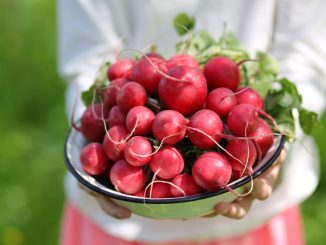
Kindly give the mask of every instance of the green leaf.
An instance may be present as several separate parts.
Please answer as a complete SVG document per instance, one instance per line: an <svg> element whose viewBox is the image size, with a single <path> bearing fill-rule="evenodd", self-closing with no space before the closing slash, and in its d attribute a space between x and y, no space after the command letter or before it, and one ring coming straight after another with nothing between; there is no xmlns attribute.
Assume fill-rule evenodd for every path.
<svg viewBox="0 0 326 245"><path fill-rule="evenodd" d="M318 114L314 112L313 112L303 108L299 109L299 119L300 125L302 129L306 134L310 135L315 132L319 130L321 125L320 124L318 120Z"/></svg>
<svg viewBox="0 0 326 245"><path fill-rule="evenodd" d="M189 54L195 56L205 51L206 49L214 47L215 42L213 38L206 32L202 32L199 34L191 37L191 39L184 40L176 44L177 53L183 52L185 51Z"/></svg>
<svg viewBox="0 0 326 245"><path fill-rule="evenodd" d="M272 84L271 82L267 80L262 80L264 81L257 82L252 84L250 87L257 91L262 97L263 99L267 96L268 92L268 91L272 89Z"/></svg>
<svg viewBox="0 0 326 245"><path fill-rule="evenodd" d="M286 78L283 78L278 81L278 82L282 87L284 91L285 91L292 96L293 100L292 105L297 108L301 107L302 97L299 93L297 89L295 84Z"/></svg>
<svg viewBox="0 0 326 245"><path fill-rule="evenodd" d="M237 37L236 37L234 33L230 32L224 32L218 41L219 45L224 49L240 50L246 52L247 52L241 44Z"/></svg>
<svg viewBox="0 0 326 245"><path fill-rule="evenodd" d="M293 96L289 93L285 91L286 92L282 93L283 95L278 102L278 104L282 106L283 107L292 107L293 103L294 105L295 98L293 98Z"/></svg>
<svg viewBox="0 0 326 245"><path fill-rule="evenodd" d="M99 68L97 76L93 84L89 89L89 90L82 92L81 96L84 103L87 106L91 104L94 96L94 89L104 89L110 85L110 81L107 78L107 73L108 69L111 64L110 62L106 62ZM95 99L98 99L98 97L99 96L95 95Z"/></svg>
<svg viewBox="0 0 326 245"><path fill-rule="evenodd" d="M156 44L152 44L150 47L150 52L155 53L157 53L158 49L158 48Z"/></svg>
<svg viewBox="0 0 326 245"><path fill-rule="evenodd" d="M92 102L92 101L94 94L95 85L92 85L90 89L86 91L82 92L81 96L83 101L86 106L90 105Z"/></svg>
<svg viewBox="0 0 326 245"><path fill-rule="evenodd" d="M279 69L277 60L272 56L269 54L262 52L257 52L256 55L256 57L259 61L259 67L261 71L261 72L266 73L277 75Z"/></svg>
<svg viewBox="0 0 326 245"><path fill-rule="evenodd" d="M111 64L110 62L106 62L99 68L97 76L94 83L97 88L103 88L107 87L110 83L110 82L107 77L107 72Z"/></svg>
<svg viewBox="0 0 326 245"><path fill-rule="evenodd" d="M176 31L180 36L184 35L190 31L194 29L196 21L194 17L191 17L189 16L185 13L181 13L174 18L174 26Z"/></svg>

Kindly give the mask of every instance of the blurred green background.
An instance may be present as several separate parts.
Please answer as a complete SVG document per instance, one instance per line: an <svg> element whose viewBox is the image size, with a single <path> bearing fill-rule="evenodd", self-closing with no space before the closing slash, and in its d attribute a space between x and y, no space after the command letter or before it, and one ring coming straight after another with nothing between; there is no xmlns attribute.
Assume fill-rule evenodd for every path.
<svg viewBox="0 0 326 245"><path fill-rule="evenodd" d="M63 158L63 145L68 126L64 109L64 97L65 83L58 78L56 67L56 38L55 1L30 0L26 1L10 0L0 0L0 146L0 244L10 245L21 244L58 244L59 228L64 201L62 181L65 170ZM308 244L325 244L326 214L323 209L326 205L326 151L321 150L322 164L322 170L321 181L314 195L302 205L306 235ZM320 148L326 145L326 132L325 128L316 138ZM326 125L326 116L323 116L323 125Z"/></svg>

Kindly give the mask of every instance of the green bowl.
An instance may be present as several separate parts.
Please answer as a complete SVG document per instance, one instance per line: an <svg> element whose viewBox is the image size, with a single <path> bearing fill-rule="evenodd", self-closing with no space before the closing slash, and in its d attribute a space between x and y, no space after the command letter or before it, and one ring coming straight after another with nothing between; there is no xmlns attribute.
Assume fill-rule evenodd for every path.
<svg viewBox="0 0 326 245"><path fill-rule="evenodd" d="M171 219L175 220L182 219L188 219L208 215L214 212L213 207L220 202L231 202L237 197L225 189L220 189L214 192L208 192L188 197L172 198L152 199L132 196L115 191L112 186L104 175L96 177L90 175L83 171L79 158L79 152L87 142L80 132L71 128L65 143L65 159L68 169L79 182L95 192L100 193L110 198L119 205L129 209L135 214L146 217L156 219ZM276 136L273 145L264 158L255 166L252 178L256 178L269 168L278 157L284 145L284 136ZM252 180L248 175L227 185L238 192L243 191L243 186Z"/></svg>

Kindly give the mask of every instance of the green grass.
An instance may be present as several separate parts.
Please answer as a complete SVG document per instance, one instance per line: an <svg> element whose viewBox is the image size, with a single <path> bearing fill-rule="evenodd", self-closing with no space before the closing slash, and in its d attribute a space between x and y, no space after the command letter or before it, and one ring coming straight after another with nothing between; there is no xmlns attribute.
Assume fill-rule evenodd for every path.
<svg viewBox="0 0 326 245"><path fill-rule="evenodd" d="M62 181L65 170L63 159L63 143L68 126L64 109L64 95L65 83L58 78L56 69L55 2L42 0L19 1L15 0L0 0L0 134L0 244L11 245L28 244L58 244L59 227L64 200ZM326 205L326 151L321 150L322 160L322 173L320 185L314 195L302 205L308 244L323 244L326 237L324 230L326 226L326 215L323 209ZM315 138L321 147L326 145L326 129ZM322 122L326 126L326 116Z"/></svg>
<svg viewBox="0 0 326 245"><path fill-rule="evenodd" d="M63 105L65 84L58 78L56 69L55 6L53 1L36 1L0 0L0 89L1 93L0 100L0 130L1 134L0 153L0 244L58 244L59 223L64 199L62 180L65 170L62 153L64 137L68 127Z"/></svg>
<svg viewBox="0 0 326 245"><path fill-rule="evenodd" d="M307 244L325 244L326 235L324 231L324 227L326 227L326 213L323 211L326 206L326 153L325 149L326 143L326 112L322 118L322 122L323 128L321 132L315 138L319 148L321 159L321 163L320 167L321 171L320 181L317 189L311 197L301 205L303 213L304 222L305 230L306 234Z"/></svg>

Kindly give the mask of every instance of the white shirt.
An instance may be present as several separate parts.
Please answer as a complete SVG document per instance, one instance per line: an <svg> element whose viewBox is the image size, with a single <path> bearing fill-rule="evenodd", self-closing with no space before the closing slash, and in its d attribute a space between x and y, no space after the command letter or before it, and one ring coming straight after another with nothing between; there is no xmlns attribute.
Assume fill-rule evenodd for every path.
<svg viewBox="0 0 326 245"><path fill-rule="evenodd" d="M165 0L59 0L58 9L59 23L59 72L69 83L67 94L67 111L71 113L76 83L82 91L89 88L101 63L107 60L114 61L114 51L126 48L142 49L153 43L158 44L159 52L167 58L174 53L174 45L179 39L172 26L172 20L177 13L184 12L196 17L198 30L206 30L215 38L220 36L225 21L229 30L235 32L243 44L249 51L264 50L269 46L271 51L280 61L280 73L294 80L303 96L304 107L320 112L325 106L326 76L326 15L326 5L323 1L285 0L281 1L273 0ZM270 199L262 202L255 201L247 216L241 220L236 220L220 217L205 219L200 218L186 221L153 220L134 215L130 219L121 221L106 216L98 206L95 199L79 189L76 180L69 174L66 179L66 189L68 197L83 213L91 218L106 231L113 235L129 240L156 241L166 241L228 237L245 232L267 221L270 217L307 198L314 190L318 182L318 161L313 143L309 138L304 138L304 145L310 149L308 153L299 141L291 145L286 164L283 168L283 180ZM84 107L80 105L77 115L81 115Z"/></svg>

